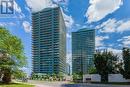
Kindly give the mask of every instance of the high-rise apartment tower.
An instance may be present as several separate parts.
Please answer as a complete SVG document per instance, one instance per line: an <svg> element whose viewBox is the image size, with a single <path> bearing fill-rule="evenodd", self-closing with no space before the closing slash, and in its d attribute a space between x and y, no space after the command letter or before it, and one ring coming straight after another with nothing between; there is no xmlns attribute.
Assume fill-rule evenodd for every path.
<svg viewBox="0 0 130 87"><path fill-rule="evenodd" d="M65 73L66 71L66 29L65 24L60 7L47 7L49 8L45 8L41 11L32 13L32 27L33 25L32 34L32 49L33 67L33 73L54 74L53 73L57 74L60 73Z"/></svg>

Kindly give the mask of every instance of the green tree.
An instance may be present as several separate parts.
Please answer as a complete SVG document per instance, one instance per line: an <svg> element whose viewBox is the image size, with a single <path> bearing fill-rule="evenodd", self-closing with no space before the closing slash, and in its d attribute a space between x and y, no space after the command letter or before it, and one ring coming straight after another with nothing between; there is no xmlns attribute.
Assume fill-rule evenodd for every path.
<svg viewBox="0 0 130 87"><path fill-rule="evenodd" d="M21 79L22 78L26 78L27 76L27 74L21 70L16 69L18 70L12 72L14 73L12 74L14 78Z"/></svg>
<svg viewBox="0 0 130 87"><path fill-rule="evenodd" d="M96 67L90 67L88 71L90 75L91 74L97 74L97 72Z"/></svg>
<svg viewBox="0 0 130 87"><path fill-rule="evenodd" d="M73 81L76 81L78 78L78 74L74 73L72 74L73 76Z"/></svg>
<svg viewBox="0 0 130 87"><path fill-rule="evenodd" d="M115 55L111 52L103 51L105 52L98 52L100 51L96 52L94 60L94 63L97 71L101 76L101 82L108 82L108 74L111 74L116 72L115 68L114 67L114 63L117 61L118 57L119 56Z"/></svg>
<svg viewBox="0 0 130 87"><path fill-rule="evenodd" d="M64 74L61 72L59 72L57 77L58 77L60 81L62 81L64 77Z"/></svg>
<svg viewBox="0 0 130 87"><path fill-rule="evenodd" d="M57 80L57 76L54 72L52 75L53 81L56 81Z"/></svg>
<svg viewBox="0 0 130 87"><path fill-rule="evenodd" d="M12 35L9 31L4 28L0 27L0 65L1 77L3 74L3 78L2 79L4 83L10 83L11 81L11 76L14 72L14 71L18 70L26 65L26 58L24 54L23 47L21 40L15 36Z"/></svg>
<svg viewBox="0 0 130 87"><path fill-rule="evenodd" d="M73 74L73 81L76 82L82 82L83 78L83 73L81 72L77 73L73 73L72 76Z"/></svg>
<svg viewBox="0 0 130 87"><path fill-rule="evenodd" d="M124 78L129 79L130 79L130 49L128 48L123 48L123 62L119 65L122 65L122 67L120 67L120 71ZM124 67L123 68L123 66L124 66Z"/></svg>

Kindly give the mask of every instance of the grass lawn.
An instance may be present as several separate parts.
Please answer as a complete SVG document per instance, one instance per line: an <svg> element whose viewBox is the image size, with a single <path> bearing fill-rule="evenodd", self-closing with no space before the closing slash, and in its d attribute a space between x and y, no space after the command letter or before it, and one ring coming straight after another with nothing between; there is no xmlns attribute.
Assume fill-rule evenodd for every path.
<svg viewBox="0 0 130 87"><path fill-rule="evenodd" d="M6 85L8 84L0 84L0 87L36 87L32 85L23 84L19 83L12 83L10 84Z"/></svg>

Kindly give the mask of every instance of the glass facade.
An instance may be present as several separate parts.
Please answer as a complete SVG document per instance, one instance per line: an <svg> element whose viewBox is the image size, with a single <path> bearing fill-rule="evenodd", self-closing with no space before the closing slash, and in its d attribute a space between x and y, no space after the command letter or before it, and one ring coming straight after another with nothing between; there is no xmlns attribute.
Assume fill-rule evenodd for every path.
<svg viewBox="0 0 130 87"><path fill-rule="evenodd" d="M72 32L72 72L75 73L80 73L87 74L88 72L89 67L93 66L93 61L95 49L95 30L93 29L91 30L87 29L80 29L80 30L76 32Z"/></svg>
<svg viewBox="0 0 130 87"><path fill-rule="evenodd" d="M41 11L33 13L32 14L32 27L33 25L32 34L32 43L33 67L33 73L54 74L53 73L59 74L57 73L65 73L66 67L66 29L64 21L62 14L62 13L59 7L54 7L56 8L46 8Z"/></svg>

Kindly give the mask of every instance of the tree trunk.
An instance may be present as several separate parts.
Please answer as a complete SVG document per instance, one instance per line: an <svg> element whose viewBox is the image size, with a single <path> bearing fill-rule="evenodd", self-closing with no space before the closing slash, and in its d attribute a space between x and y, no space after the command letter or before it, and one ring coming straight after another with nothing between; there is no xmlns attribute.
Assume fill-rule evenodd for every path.
<svg viewBox="0 0 130 87"><path fill-rule="evenodd" d="M3 74L1 69L0 72L0 78L2 78L2 74Z"/></svg>
<svg viewBox="0 0 130 87"><path fill-rule="evenodd" d="M9 84L11 81L11 73L10 69L6 69L4 72L4 75L2 79L3 83Z"/></svg>
<svg viewBox="0 0 130 87"><path fill-rule="evenodd" d="M101 82L108 82L108 74L104 75L101 75Z"/></svg>

